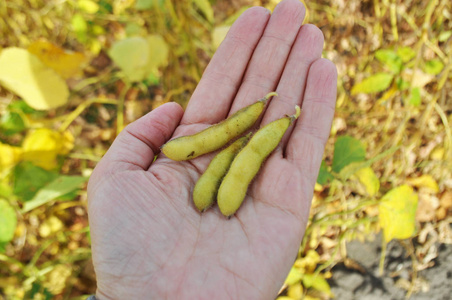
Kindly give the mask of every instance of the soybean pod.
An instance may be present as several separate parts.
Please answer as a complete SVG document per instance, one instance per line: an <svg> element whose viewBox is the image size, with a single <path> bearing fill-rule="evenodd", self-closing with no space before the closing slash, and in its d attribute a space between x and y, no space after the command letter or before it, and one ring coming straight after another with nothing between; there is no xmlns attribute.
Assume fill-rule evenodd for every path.
<svg viewBox="0 0 452 300"><path fill-rule="evenodd" d="M239 136L255 124L255 123L264 110L267 100L273 96L277 96L277 92L270 92L265 97L250 105L241 109L228 118L217 124L213 125L198 133L192 135L175 138L162 146L161 151L169 158L176 161L180 161L192 159L204 154L220 149L230 141Z"/></svg>
<svg viewBox="0 0 452 300"><path fill-rule="evenodd" d="M280 142L289 126L297 119L300 114L300 108L296 105L296 114L292 116L287 116L272 122L268 124L256 132L245 147L239 152L233 161L230 168L223 180L218 191L217 199L219 208L222 214L228 217L234 214L240 207L246 195L249 185L258 172L265 159L270 155Z"/></svg>
<svg viewBox="0 0 452 300"><path fill-rule="evenodd" d="M218 189L234 158L237 154L249 140L250 134L240 138L216 155L212 160L206 170L197 181L193 191L193 200L195 205L200 212L202 212L209 208L214 202L216 200Z"/></svg>

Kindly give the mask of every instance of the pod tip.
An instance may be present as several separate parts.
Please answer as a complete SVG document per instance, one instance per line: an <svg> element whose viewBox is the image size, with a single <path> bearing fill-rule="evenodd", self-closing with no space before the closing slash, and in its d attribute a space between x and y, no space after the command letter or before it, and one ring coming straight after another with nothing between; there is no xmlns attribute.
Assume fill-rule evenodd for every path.
<svg viewBox="0 0 452 300"><path fill-rule="evenodd" d="M294 116L296 120L300 115L301 113L301 109L300 106L296 105L295 108L296 112Z"/></svg>

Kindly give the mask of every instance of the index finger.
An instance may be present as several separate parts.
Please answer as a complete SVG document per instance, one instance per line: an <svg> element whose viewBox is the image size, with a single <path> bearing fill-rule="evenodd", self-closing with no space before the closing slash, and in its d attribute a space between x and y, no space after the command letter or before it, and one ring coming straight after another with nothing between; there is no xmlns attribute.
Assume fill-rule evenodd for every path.
<svg viewBox="0 0 452 300"><path fill-rule="evenodd" d="M200 123L213 124L218 122L226 117L229 111L232 101L236 94L247 66L256 46L262 35L268 21L270 14L268 10L262 7L253 7L244 12L231 27L225 39L216 52L204 73L187 106L184 116L181 122L182 125L187 124Z"/></svg>

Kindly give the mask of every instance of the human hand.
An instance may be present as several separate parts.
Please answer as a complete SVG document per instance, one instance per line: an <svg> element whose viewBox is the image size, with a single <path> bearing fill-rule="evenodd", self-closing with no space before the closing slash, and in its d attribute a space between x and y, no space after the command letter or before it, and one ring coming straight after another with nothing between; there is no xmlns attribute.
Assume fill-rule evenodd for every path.
<svg viewBox="0 0 452 300"><path fill-rule="evenodd" d="M283 0L271 16L266 9L257 7L247 10L235 23L212 59L192 97L185 112L175 103L167 103L127 126L119 135L107 153L95 168L88 186L88 204L94 265L97 278L97 299L274 299L295 259L307 223L314 186L334 113L337 75L333 63L322 58L323 36L320 30L312 25L301 25L305 14L304 6L297 0ZM221 120L273 90L277 91L280 96L271 100L261 122L262 126L287 114L293 114L296 103L302 107L301 117L287 131L280 145L266 161L249 188L246 199L236 214L229 220L222 215L216 206L201 214L192 203L192 190L198 178L207 167L214 154L205 155L189 161L175 162L161 154L153 161L161 146L171 138L195 133Z"/></svg>

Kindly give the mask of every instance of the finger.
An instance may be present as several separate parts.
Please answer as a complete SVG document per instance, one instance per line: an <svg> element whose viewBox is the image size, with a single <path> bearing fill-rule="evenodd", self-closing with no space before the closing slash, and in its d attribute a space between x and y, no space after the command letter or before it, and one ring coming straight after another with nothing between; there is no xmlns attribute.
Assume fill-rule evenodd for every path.
<svg viewBox="0 0 452 300"><path fill-rule="evenodd" d="M242 14L232 26L224 40L216 52L204 73L189 102L181 124L205 123L210 124L216 123L225 118L229 111L232 101L236 94L244 73L249 61L269 19L270 14L268 10L262 7L255 7L247 10Z"/></svg>
<svg viewBox="0 0 452 300"><path fill-rule="evenodd" d="M304 94L306 82L308 75L309 68L313 62L321 57L324 40L323 33L315 25L307 24L302 26L298 34L295 42L288 59L280 81L276 90L279 96L276 100L271 102L262 121L261 126L287 115L292 115L295 111L295 105L302 106L302 101ZM293 127L290 127L281 144L284 145L287 139L290 135L290 131Z"/></svg>
<svg viewBox="0 0 452 300"><path fill-rule="evenodd" d="M325 145L329 135L334 114L335 108L337 89L337 71L335 65L330 61L326 59L319 59L311 65L309 70L301 114L291 135L287 145L286 152L287 159L295 163L304 175L305 173L310 182L306 183L310 186L314 186L318 173L324 150Z"/></svg>
<svg viewBox="0 0 452 300"><path fill-rule="evenodd" d="M277 5L260 40L252 57L244 77L242 84L231 109L230 114L251 103L276 88L285 64L298 32L302 24L305 14L305 9L302 3L298 0L284 0Z"/></svg>
<svg viewBox="0 0 452 300"><path fill-rule="evenodd" d="M183 110L181 106L173 102L169 102L153 110L149 113L125 127L123 131L118 136L102 160L101 160L96 168L102 169L105 168L112 168L124 170L139 170L137 169L147 170L153 161L155 155L159 153L159 148L170 138L183 115Z"/></svg>

